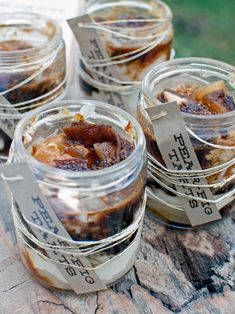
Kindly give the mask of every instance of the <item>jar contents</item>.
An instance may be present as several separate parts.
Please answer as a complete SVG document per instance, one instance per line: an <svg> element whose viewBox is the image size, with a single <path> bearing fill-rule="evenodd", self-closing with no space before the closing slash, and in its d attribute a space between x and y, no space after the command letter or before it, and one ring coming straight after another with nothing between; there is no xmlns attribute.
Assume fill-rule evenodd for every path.
<svg viewBox="0 0 235 314"><path fill-rule="evenodd" d="M79 122L75 122L63 129L63 132L53 137L48 138L42 143L38 145L34 145L33 148L32 155L38 160L47 164L61 169L75 171L97 170L105 168L115 164L125 159L130 155L134 148L133 144L121 137L117 131L112 128L112 126L94 124L84 121Z"/></svg>
<svg viewBox="0 0 235 314"><path fill-rule="evenodd" d="M56 89L63 81L65 77L65 68L64 64L65 54L64 46L60 51L56 60L42 72L34 66L27 66L27 58L30 63L30 55L35 47L26 41L14 40L9 40L0 42L0 58L1 56L1 52L9 52L11 53L23 51L25 60L25 64L20 70L11 72L5 71L0 73L0 92L10 91L4 94L5 98L13 105L28 102L30 103L25 106L23 105L18 107L19 111L23 113L31 109L32 100L41 105L41 99L37 99L41 96L45 96L50 92ZM58 90L53 97L54 98L58 96L64 88L62 90ZM21 83L30 78L32 78L26 83ZM48 94L48 100L51 100L51 96ZM38 70L38 75L34 76ZM43 103L47 102L44 98Z"/></svg>
<svg viewBox="0 0 235 314"><path fill-rule="evenodd" d="M78 121L64 127L63 132L46 139L41 143L32 145L32 156L38 160L50 166L65 170L79 172L104 169L125 160L134 151L134 144L124 138L110 125L96 124L85 121ZM70 210L68 206L71 202L66 202L66 195L55 195L49 199L58 216L71 234L73 239L96 240L111 236L133 221L133 218L143 199L144 189L141 179L140 183L135 182L135 186L131 186L123 190L119 196L120 202L113 202L117 197L116 193L110 196L106 196L92 201L85 199L79 200L79 208L83 203L83 208L88 216L84 221L84 213L81 217L78 213L73 213L73 205ZM64 202L68 203L64 209ZM109 222L112 221L112 229Z"/></svg>
<svg viewBox="0 0 235 314"><path fill-rule="evenodd" d="M186 113L198 115L214 115L226 113L235 110L235 103L233 97L229 94L224 81L218 81L211 84L201 86L186 84L178 86L176 89L164 89L161 93L157 95L157 99L162 103L176 101L179 106L181 111ZM235 151L230 150L230 151L212 148L209 148L205 145L194 140L193 142L194 148L202 169L207 169L228 161L235 157ZM235 132L233 131L228 134L224 134L219 131L214 130L213 143L226 146L235 145ZM217 180L220 173L208 177L207 180L210 184ZM230 175L232 170L235 167L231 166L223 175L223 177ZM206 136L202 134L202 139Z"/></svg>
<svg viewBox="0 0 235 314"><path fill-rule="evenodd" d="M157 95L157 99L162 103L176 101L179 106L181 111L186 113L202 115L219 114L225 113L230 111L235 110L235 104L233 98L228 93L225 83L221 80L205 86L200 86L187 84L178 86L176 89L164 89L161 93Z"/></svg>
<svg viewBox="0 0 235 314"><path fill-rule="evenodd" d="M170 59L173 36L172 26L164 24L157 25L157 22L148 22L148 20L163 19L164 11L159 9L148 11L141 9L143 8L114 7L112 10L108 9L97 12L94 17L95 22L103 23L108 22L109 27L114 28L120 33L120 35L107 32L101 32L101 38L108 53L110 58L115 58L122 61L117 65L121 74L122 79L134 81L140 81L149 69L159 63ZM154 46L152 41L145 38L156 36L158 32L160 40ZM121 36L122 33L130 35L129 41ZM149 43L153 45L152 49L146 49ZM142 36L146 36L141 41L138 37ZM131 37L137 38L132 40ZM131 61L127 61L130 57Z"/></svg>
<svg viewBox="0 0 235 314"><path fill-rule="evenodd" d="M27 42L25 42L17 40L6 40L8 41L4 41L0 42L0 51L14 51L21 50L30 49L33 47Z"/></svg>
<svg viewBox="0 0 235 314"><path fill-rule="evenodd" d="M176 101L179 106L181 111L186 113L198 115L215 115L228 112L235 110L235 104L231 95L229 95L224 82L222 80L208 85L202 86L187 84L180 85L173 89L169 89L167 88L158 93L157 98L161 103ZM201 143L194 139L193 144L194 148L202 169L207 169L214 166L228 161L235 156L235 152L213 148ZM235 133L234 131L227 134L222 134L218 131L214 130L213 134L201 134L202 138L210 137L210 142L213 135L213 144L229 146L235 138ZM145 135L147 142L148 151L158 160L163 164L164 164L159 150L153 134L145 131ZM214 182L218 175L208 176L208 182ZM230 173L231 169L230 167L227 172Z"/></svg>
<svg viewBox="0 0 235 314"><path fill-rule="evenodd" d="M28 13L16 13L12 14L1 14L0 20L0 92L15 109L7 118L9 120L19 119L19 114L24 114L30 110L42 105L62 96L65 91L66 81L65 48L60 27L56 22L40 15ZM0 128L0 159L6 160L9 151L11 140ZM4 107L2 107L1 119L5 120Z"/></svg>

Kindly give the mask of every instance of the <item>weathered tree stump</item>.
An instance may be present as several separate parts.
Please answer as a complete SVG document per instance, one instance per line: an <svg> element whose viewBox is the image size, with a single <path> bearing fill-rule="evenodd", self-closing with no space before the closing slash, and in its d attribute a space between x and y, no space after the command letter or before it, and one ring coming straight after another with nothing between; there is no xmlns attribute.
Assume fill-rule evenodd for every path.
<svg viewBox="0 0 235 314"><path fill-rule="evenodd" d="M15 238L14 228L11 216L10 204L5 193L0 192L0 306L0 314L6 314L51 313L55 314L66 313L94 313L98 314L109 313L147 313L161 314L174 313L230 314L235 313L235 294L234 290L235 284L235 214L224 220L207 228L191 231L175 230L154 222L150 216L146 215L140 250L134 267L121 281L106 291L77 297L74 293L66 293L50 290L42 286L29 275L21 263Z"/></svg>

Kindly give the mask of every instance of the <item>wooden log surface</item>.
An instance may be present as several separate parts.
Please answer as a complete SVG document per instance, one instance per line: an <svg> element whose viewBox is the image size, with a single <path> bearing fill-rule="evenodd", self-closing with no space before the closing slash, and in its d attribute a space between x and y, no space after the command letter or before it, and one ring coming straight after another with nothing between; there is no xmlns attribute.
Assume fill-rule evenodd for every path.
<svg viewBox="0 0 235 314"><path fill-rule="evenodd" d="M11 214L9 199L4 191L0 191L0 314L6 314L51 313L55 314L84 313L101 314L106 313L116 314L123 313L134 314L138 313L145 314L193 313L198 314L235 314L235 227L235 214L209 227L191 231L171 229L152 220L150 216L146 214L140 249L135 265L125 277L111 288L101 292L77 297L74 293L66 293L49 290L41 285L29 275L21 263L17 247Z"/></svg>

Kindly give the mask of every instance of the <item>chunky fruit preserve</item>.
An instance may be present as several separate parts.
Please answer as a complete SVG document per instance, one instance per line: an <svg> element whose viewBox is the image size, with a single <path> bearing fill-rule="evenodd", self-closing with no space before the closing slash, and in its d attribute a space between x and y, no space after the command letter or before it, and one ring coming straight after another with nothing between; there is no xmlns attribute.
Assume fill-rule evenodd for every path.
<svg viewBox="0 0 235 314"><path fill-rule="evenodd" d="M115 107L98 102L86 101L67 101L62 104L51 104L39 109L37 114L28 115L19 124L16 131L16 139L11 156L13 160L18 161L27 159L31 165L41 190L59 219L74 241L79 244L82 240L89 248L91 242L104 241L108 244L112 237L122 236L121 240L92 254L87 257L93 267L97 267L97 273L105 284L111 284L127 272L134 262L140 239L141 223L145 207L146 160L145 141L141 127L136 120L127 113ZM18 237L23 262L33 275L48 286L69 290L69 285L52 262L48 261L34 251ZM130 235L126 234L128 228L134 228Z"/></svg>
<svg viewBox="0 0 235 314"><path fill-rule="evenodd" d="M153 105L176 102L181 112L195 152L201 167L202 174L206 179L217 203L217 207L223 217L234 209L234 198L233 194L234 184L235 135L234 122L235 115L234 70L232 66L221 63L217 61L197 58L186 58L167 62L157 67L145 77L138 107L138 119L143 128L147 143L147 149L150 156L150 175L148 179L148 206L161 221L179 227L190 227L190 223L182 206L181 196L174 192L175 187L172 181L164 181L157 169L153 174L153 169L159 161L162 166L166 166L160 152L151 122L144 109Z"/></svg>
<svg viewBox="0 0 235 314"><path fill-rule="evenodd" d="M89 79L94 73L94 68L90 68L82 59L78 71L80 86L86 96L94 100L109 97L109 103L116 105L108 94L111 92L120 95L127 111L136 116L136 107L137 97L141 81L148 71L156 65L171 58L172 54L173 29L172 22L172 14L170 8L164 3L156 0L152 1L147 0L143 2L134 0L128 1L97 1L91 0L87 2L85 13L91 18L93 26L97 31L103 46L107 53L107 58L105 62L106 70L106 75L105 80L102 74L95 77L95 82ZM110 67L115 67L116 77L109 80ZM102 65L95 70L102 72ZM91 62L88 57L87 63ZM84 42L80 42L81 47ZM93 55L97 54L94 50Z"/></svg>
<svg viewBox="0 0 235 314"><path fill-rule="evenodd" d="M163 103L167 102L176 101L179 106L181 111L186 113L202 115L221 114L235 110L235 105L233 97L229 94L224 81L220 80L204 86L202 86L187 84L177 86L175 89L164 89L161 93L156 96L158 100Z"/></svg>
<svg viewBox="0 0 235 314"><path fill-rule="evenodd" d="M19 119L21 115L35 108L62 96L65 92L66 82L65 47L60 26L54 21L43 16L29 13L16 13L12 14L2 14L0 18L0 92L15 109L7 118L9 120ZM0 128L0 159L6 159L8 154L11 140ZM1 108L1 119L5 120L4 108Z"/></svg>
<svg viewBox="0 0 235 314"><path fill-rule="evenodd" d="M97 170L105 168L115 164L123 160L129 156L134 149L134 146L127 140L121 137L118 132L113 129L112 126L106 125L101 125L89 123L89 122L82 121L80 122L75 122L63 129L63 132L53 137L47 139L42 143L38 145L34 145L33 148L32 155L37 159L49 165L62 169L74 171L78 171Z"/></svg>

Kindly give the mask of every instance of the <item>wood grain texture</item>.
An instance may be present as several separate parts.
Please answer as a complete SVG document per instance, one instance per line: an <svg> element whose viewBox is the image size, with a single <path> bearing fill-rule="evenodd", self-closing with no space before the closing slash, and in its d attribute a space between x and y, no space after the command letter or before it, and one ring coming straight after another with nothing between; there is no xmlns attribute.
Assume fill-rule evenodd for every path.
<svg viewBox="0 0 235 314"><path fill-rule="evenodd" d="M188 314L231 314L235 313L235 214L224 220L207 228L192 231L174 230L154 222L150 216L146 216L139 253L135 265L125 277L111 288L106 291L77 297L74 293L66 293L50 290L37 283L27 272L21 263L18 253L7 194L1 186L0 194L0 314L11 314L16 313L31 314L48 313L63 314L76 313L101 314L105 313L120 314L124 313L159 314L179 313Z"/></svg>

